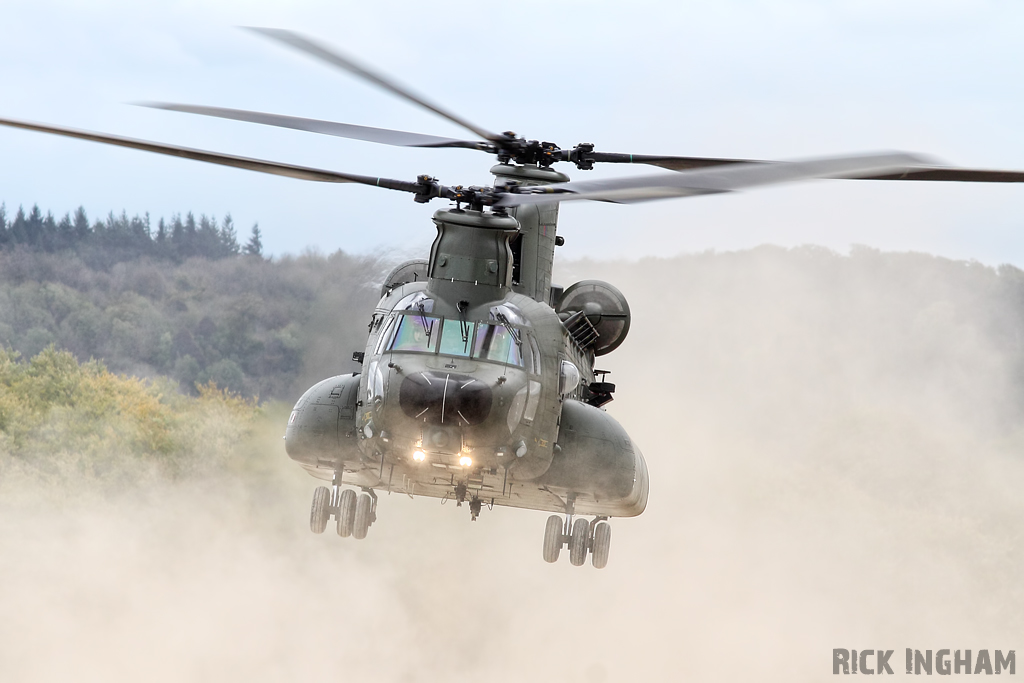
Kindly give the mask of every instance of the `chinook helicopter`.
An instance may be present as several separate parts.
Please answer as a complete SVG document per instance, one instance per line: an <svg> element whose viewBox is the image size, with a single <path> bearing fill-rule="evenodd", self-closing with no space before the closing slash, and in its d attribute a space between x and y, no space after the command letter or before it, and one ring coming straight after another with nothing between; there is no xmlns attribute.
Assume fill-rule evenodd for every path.
<svg viewBox="0 0 1024 683"><path fill-rule="evenodd" d="M310 518L312 532L323 533L333 517L338 535L363 539L377 518L378 490L466 503L472 520L495 505L551 512L543 532L542 559L554 563L566 546L572 565L607 566L613 517L640 516L647 504L649 484L647 465L637 445L605 408L616 390L596 364L597 358L618 349L630 330L630 307L620 291L606 282L588 280L564 289L551 283L560 202L582 200L624 203L734 191L749 187L814 178L984 182L1024 182L1024 172L942 167L910 154L894 153L822 158L789 162L606 153L585 142L568 149L508 132L492 133L420 97L407 88L324 45L288 30L249 29L361 78L472 132L478 139L466 140L220 107L157 103L144 106L288 128L396 146L471 149L496 155L493 186L444 186L427 174L410 181L356 175L10 119L0 119L4 125L306 180L364 184L412 194L416 203L445 199L453 205L433 213L436 236L427 259L404 262L387 275L369 321L366 348L352 355L364 371L324 379L303 394L290 414L285 434L286 453L315 477L332 483L315 489ZM597 163L646 164L667 170L652 175L576 182L551 167L561 161L589 171Z"/></svg>

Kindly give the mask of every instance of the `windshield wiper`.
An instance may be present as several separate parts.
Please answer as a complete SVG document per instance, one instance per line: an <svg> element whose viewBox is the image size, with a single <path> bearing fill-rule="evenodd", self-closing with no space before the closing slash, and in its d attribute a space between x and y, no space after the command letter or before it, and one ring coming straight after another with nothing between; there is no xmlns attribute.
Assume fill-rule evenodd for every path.
<svg viewBox="0 0 1024 683"><path fill-rule="evenodd" d="M521 349L522 345L521 336L519 330L513 328L506 316L502 313L497 313L496 318L508 332L517 346Z"/></svg>
<svg viewBox="0 0 1024 683"><path fill-rule="evenodd" d="M426 333L427 340L427 344L429 347L432 334L433 321L432 318L428 325L427 319L425 315L425 309L423 303L419 302L417 306L421 323Z"/></svg>

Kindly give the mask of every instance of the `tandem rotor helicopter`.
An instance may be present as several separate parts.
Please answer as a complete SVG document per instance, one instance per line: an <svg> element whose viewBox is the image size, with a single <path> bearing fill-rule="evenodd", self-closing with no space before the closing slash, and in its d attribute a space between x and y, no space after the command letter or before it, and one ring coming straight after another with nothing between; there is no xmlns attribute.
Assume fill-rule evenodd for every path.
<svg viewBox="0 0 1024 683"><path fill-rule="evenodd" d="M310 523L313 532L323 533L333 517L338 535L364 539L377 516L378 490L466 502L473 520L493 505L550 511L543 535L543 559L554 563L566 546L572 565L607 566L613 517L640 516L647 504L649 479L643 455L626 432L604 409L616 389L594 362L622 345L631 325L628 302L613 285L591 279L563 289L551 283L559 205L561 201L584 200L624 203L734 191L749 187L814 178L987 182L1024 182L1024 172L939 167L912 155L897 153L822 158L789 162L606 153L585 142L568 149L508 132L492 133L424 99L394 81L313 40L287 30L254 28L256 32L361 78L465 128L478 139L465 140L280 115L214 107L158 103L145 106L294 129L396 146L471 149L497 156L494 186L445 186L426 174L409 181L355 175L3 118L4 125L306 180L363 184L409 193L421 204L440 197L453 205L432 215L437 234L427 259L406 262L388 274L371 317L365 350L352 354L364 371L325 379L308 390L294 406L285 431L286 452L313 476L332 483L314 490ZM560 161L588 171L597 163L646 164L668 170L651 175L576 182L551 167Z"/></svg>

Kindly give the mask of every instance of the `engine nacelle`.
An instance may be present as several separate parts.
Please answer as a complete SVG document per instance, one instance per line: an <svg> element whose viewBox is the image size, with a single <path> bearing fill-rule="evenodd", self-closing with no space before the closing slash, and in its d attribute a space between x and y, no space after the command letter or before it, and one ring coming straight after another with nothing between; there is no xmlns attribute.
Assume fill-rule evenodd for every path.
<svg viewBox="0 0 1024 683"><path fill-rule="evenodd" d="M624 296L617 288L603 281L585 280L572 285L564 291L555 307L557 312L569 330L585 348L592 348L595 356L605 355L619 347L628 334L631 316L628 304Z"/></svg>
<svg viewBox="0 0 1024 683"><path fill-rule="evenodd" d="M344 461L358 460L360 455L356 419L356 407L360 377L356 372L323 380L305 392L295 405L289 419L285 437L286 453L294 460L311 469L333 471L341 468Z"/></svg>
<svg viewBox="0 0 1024 683"><path fill-rule="evenodd" d="M382 299L390 291L404 284L421 281L425 282L428 277L428 272L429 262L424 259L414 259L402 263L395 267L387 276L382 284L381 295Z"/></svg>

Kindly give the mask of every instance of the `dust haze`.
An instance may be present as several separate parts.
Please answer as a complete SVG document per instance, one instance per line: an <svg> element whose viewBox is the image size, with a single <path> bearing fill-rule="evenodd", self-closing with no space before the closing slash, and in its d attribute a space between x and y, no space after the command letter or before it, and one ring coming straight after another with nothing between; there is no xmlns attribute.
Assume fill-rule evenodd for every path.
<svg viewBox="0 0 1024 683"><path fill-rule="evenodd" d="M794 681L831 676L831 648L896 649L891 665L900 674L903 648L1018 648L1022 624L1024 433L1020 428L1024 391L1024 273L926 256L856 249L848 257L813 248L786 250L767 247L739 253L691 255L629 263L563 263L556 282L600 277L623 289L633 308L633 327L624 346L598 363L619 387L609 411L625 425L648 459L652 482L649 508L640 518L614 521L611 560L603 571L540 559L545 514L496 508L471 524L468 511L427 499L383 495L377 521L365 542L308 532L308 507L315 482L285 458L281 439L288 406L272 406L230 467L173 483L155 480L114 492L91 479L59 483L31 479L0 487L0 677L4 680L281 681L327 676L339 680L607 680Z"/></svg>

